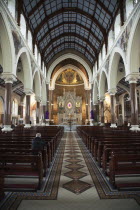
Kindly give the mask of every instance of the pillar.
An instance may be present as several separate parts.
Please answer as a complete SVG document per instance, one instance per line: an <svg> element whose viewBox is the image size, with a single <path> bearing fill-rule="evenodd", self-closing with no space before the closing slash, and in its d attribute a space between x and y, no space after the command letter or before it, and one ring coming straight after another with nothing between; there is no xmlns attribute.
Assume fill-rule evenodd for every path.
<svg viewBox="0 0 140 210"><path fill-rule="evenodd" d="M25 124L24 128L30 128L31 127L30 120L30 99L32 92L30 91L26 92L25 91L26 97L26 101L25 114Z"/></svg>
<svg viewBox="0 0 140 210"><path fill-rule="evenodd" d="M131 74L126 77L127 82L128 81L129 81L130 87L130 94L131 110L131 126L130 130L135 131L140 131L140 129L138 123L138 109L137 96L136 87L137 81L139 77L140 76L136 73L133 73Z"/></svg>
<svg viewBox="0 0 140 210"><path fill-rule="evenodd" d="M45 122L46 112L46 102L42 102L42 106L43 114L43 119L42 126L45 126L46 120Z"/></svg>
<svg viewBox="0 0 140 210"><path fill-rule="evenodd" d="M15 80L16 82L16 80L15 76L11 74L12 75L9 75L3 74L1 78L4 79L5 83L5 98L4 102L5 100L4 107L4 128L1 130L5 132L9 131L12 131L11 124L11 119L12 103L12 85Z"/></svg>
<svg viewBox="0 0 140 210"><path fill-rule="evenodd" d="M52 118L52 98L53 90L49 90L49 119L51 122Z"/></svg>
<svg viewBox="0 0 140 210"><path fill-rule="evenodd" d="M111 126L109 127L113 128L116 128L117 127L116 123L115 108L115 98L116 88L112 89L111 89L108 91L110 95L111 107Z"/></svg>
<svg viewBox="0 0 140 210"><path fill-rule="evenodd" d="M116 101L116 119L118 122L119 114L119 96L117 95L115 95Z"/></svg>
<svg viewBox="0 0 140 210"><path fill-rule="evenodd" d="M22 101L19 105L19 106L18 110L19 108L18 115L20 115L19 124L23 124L23 111L24 103Z"/></svg>
<svg viewBox="0 0 140 210"><path fill-rule="evenodd" d="M85 124L88 124L90 120L90 90L85 90L85 94L86 108L86 120Z"/></svg>
<svg viewBox="0 0 140 210"><path fill-rule="evenodd" d="M36 125L40 125L40 104L41 98L36 96L35 98L36 100Z"/></svg>
<svg viewBox="0 0 140 210"><path fill-rule="evenodd" d="M49 108L49 86L50 85L46 84L46 98L47 100L46 105L46 109L45 116L46 126L50 125L49 124L49 115L50 117ZM47 116L46 114L47 112Z"/></svg>
<svg viewBox="0 0 140 210"><path fill-rule="evenodd" d="M93 105L94 119L94 124L97 125L99 120L99 104L95 104Z"/></svg>
<svg viewBox="0 0 140 210"><path fill-rule="evenodd" d="M100 100L100 109L101 119L100 126L104 126L104 97L101 97Z"/></svg>

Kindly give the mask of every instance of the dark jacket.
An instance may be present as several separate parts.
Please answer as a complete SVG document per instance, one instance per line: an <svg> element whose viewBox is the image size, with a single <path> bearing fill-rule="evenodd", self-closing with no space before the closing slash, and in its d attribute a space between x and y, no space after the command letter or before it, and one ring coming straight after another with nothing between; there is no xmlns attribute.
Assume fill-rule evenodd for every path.
<svg viewBox="0 0 140 210"><path fill-rule="evenodd" d="M46 145L46 142L39 137L35 137L32 142L32 150L39 151L43 150L45 145Z"/></svg>

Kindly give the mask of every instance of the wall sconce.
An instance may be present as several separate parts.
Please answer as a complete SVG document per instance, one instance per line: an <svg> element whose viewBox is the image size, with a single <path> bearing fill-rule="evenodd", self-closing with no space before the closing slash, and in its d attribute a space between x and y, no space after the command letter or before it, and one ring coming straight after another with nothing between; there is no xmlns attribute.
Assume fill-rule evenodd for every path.
<svg viewBox="0 0 140 210"><path fill-rule="evenodd" d="M85 105L88 106L88 104Z"/></svg>

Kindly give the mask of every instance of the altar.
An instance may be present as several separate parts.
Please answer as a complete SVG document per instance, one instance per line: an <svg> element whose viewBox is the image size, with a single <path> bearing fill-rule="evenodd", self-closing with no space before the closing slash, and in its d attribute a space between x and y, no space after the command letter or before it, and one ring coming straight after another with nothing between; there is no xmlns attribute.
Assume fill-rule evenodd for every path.
<svg viewBox="0 0 140 210"><path fill-rule="evenodd" d="M62 96L57 97L58 111L58 124L68 125L70 120L71 122L72 125L82 124L82 97L76 95L75 91L71 92L70 91L66 92L64 91Z"/></svg>

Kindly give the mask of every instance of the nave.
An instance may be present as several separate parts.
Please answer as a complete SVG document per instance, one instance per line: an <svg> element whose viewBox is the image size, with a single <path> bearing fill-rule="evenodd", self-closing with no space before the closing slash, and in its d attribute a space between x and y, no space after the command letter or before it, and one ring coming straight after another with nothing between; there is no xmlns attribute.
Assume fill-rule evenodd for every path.
<svg viewBox="0 0 140 210"><path fill-rule="evenodd" d="M129 191L119 191L112 188L108 181L103 174L101 169L98 167L97 163L93 158L76 132L72 132L66 131L62 138L54 160L49 172L49 177L47 173L48 180L44 187L40 190L36 192L15 192L7 194L7 196L1 207L2 210L11 209L25 210L32 209L36 210L40 209L43 210L45 209L58 210L62 209L69 210L71 209L76 210L77 208L85 210L86 209L105 209L103 210L111 209L115 210L120 209L127 210L132 209L136 210L139 209L139 199L136 200L132 198L136 193L139 197L139 192L134 193Z"/></svg>

